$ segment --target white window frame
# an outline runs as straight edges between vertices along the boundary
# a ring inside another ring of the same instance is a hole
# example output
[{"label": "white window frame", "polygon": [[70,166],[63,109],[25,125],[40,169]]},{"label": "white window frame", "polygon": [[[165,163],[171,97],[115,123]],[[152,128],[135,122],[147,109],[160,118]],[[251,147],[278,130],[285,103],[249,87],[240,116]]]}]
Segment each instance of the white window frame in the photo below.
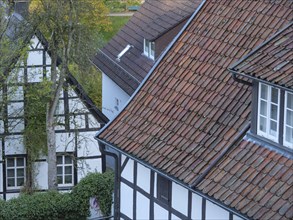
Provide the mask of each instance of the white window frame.
[{"label": "white window frame", "polygon": [[[58,187],[69,186],[73,186],[74,184],[74,163],[72,157],[73,156],[67,153],[63,153],[65,154],[57,154],[57,171],[59,167],[60,168],[62,169],[62,175],[58,174],[58,170],[57,172],[57,179]],[[71,183],[65,183],[65,177],[71,175]],[[71,173],[69,174],[65,174],[65,168],[67,167],[71,167]],[[70,157],[71,161],[71,163],[70,164],[66,164],[65,161],[65,157]],[[60,164],[58,164],[58,157],[61,157],[62,159],[62,163]],[[62,179],[62,183],[58,183],[58,178],[60,175]]]},{"label": "white window frame", "polygon": [[291,126],[287,124],[286,125],[287,117],[287,112],[290,111],[293,113],[293,109],[288,108],[287,105],[288,98],[288,94],[291,94],[293,97],[293,93],[286,91],[285,90],[285,94],[284,111],[284,123],[283,142],[284,146],[288,147],[292,149],[293,149],[293,143],[291,143],[287,141],[286,140],[286,131],[287,127],[289,127],[293,129],[293,126]]},{"label": "white window frame", "polygon": [[151,41],[144,39],[144,55],[153,60],[155,59],[155,43]]},{"label": "white window frame", "polygon": [[[18,189],[22,188],[25,184],[26,178],[26,158],[23,156],[15,156],[11,157],[7,157],[6,160],[6,186],[8,190],[11,189]],[[17,179],[19,178],[23,178],[23,185],[17,186]],[[14,179],[14,186],[8,186],[8,180],[10,179]],[[22,159],[23,161],[23,166],[18,166],[17,163],[17,159]],[[13,170],[14,174],[14,177],[10,177],[8,176],[8,172],[9,170]],[[24,175],[22,176],[18,176],[18,172],[16,172],[20,169],[22,169]],[[14,166],[8,166],[8,160],[13,160]]]},{"label": "white window frame", "polygon": [[[279,137],[280,115],[280,91],[279,89],[268,85],[263,83],[259,83],[259,87],[258,104],[258,108],[257,127],[257,134],[264,137],[269,139],[275,142],[278,142]],[[277,127],[276,136],[271,135],[270,132],[270,120],[272,120],[276,122],[277,123]],[[270,117],[271,111],[271,107],[272,103],[273,105],[277,105],[277,120],[275,120]],[[278,103],[276,104],[272,102],[272,88],[277,89],[278,93]],[[267,116],[261,115],[260,110],[261,105],[261,101],[265,101],[267,103],[267,107],[266,112]],[[266,132],[260,130],[260,117],[266,118]],[[261,98],[261,87],[266,85],[268,93],[267,94],[267,99],[265,99]]]}]

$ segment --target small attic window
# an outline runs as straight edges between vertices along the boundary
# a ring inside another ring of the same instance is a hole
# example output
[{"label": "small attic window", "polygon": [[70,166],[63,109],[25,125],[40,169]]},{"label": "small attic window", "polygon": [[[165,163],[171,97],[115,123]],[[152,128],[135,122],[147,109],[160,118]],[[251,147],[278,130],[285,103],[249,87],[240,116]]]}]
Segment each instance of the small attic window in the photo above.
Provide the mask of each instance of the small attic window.
[{"label": "small attic window", "polygon": [[262,83],[259,84],[258,106],[257,135],[264,137],[275,142],[279,144],[293,149],[293,93],[287,91],[283,91],[275,87]]},{"label": "small attic window", "polygon": [[155,43],[151,41],[144,39],[144,55],[153,60],[155,59]]}]

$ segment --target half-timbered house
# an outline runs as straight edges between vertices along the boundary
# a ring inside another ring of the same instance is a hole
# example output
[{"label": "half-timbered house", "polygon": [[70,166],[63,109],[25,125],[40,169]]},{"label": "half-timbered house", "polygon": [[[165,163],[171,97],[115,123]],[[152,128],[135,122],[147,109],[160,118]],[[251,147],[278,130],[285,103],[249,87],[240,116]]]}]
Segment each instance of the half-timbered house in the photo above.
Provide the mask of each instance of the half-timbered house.
[{"label": "half-timbered house", "polygon": [[[124,109],[103,129],[96,135],[102,151],[116,159],[115,216],[124,219],[293,219],[292,197],[293,165],[292,101],[292,84],[293,80],[292,67],[292,1],[285,0],[277,1],[255,1],[237,0],[235,1],[203,1],[182,30],[157,62]],[[111,153],[115,149],[116,154]]]},{"label": "half-timbered house", "polygon": [[[18,67],[4,74],[8,79],[1,81],[1,87],[0,95],[1,99],[0,132],[0,198],[6,200],[11,198],[17,196],[25,184],[27,179],[27,148],[24,137],[24,131],[27,125],[26,117],[26,109],[35,101],[26,95],[28,89],[33,87],[37,88],[38,84],[50,76],[50,67],[51,63],[50,54],[47,47],[47,43],[40,33],[36,33],[28,40],[27,51],[27,56],[20,61],[16,61]],[[101,154],[98,146],[93,137],[96,131],[106,124],[108,120],[94,104],[74,77],[69,73],[59,99],[57,109],[55,113],[56,124],[57,166],[58,189],[63,191],[70,190],[83,177],[89,172],[101,172]],[[41,154],[33,164],[34,170],[33,175],[34,189],[38,191],[43,191],[48,189],[48,168],[47,159],[45,154]],[[8,37],[14,40],[15,31],[23,20],[22,16],[17,13],[13,13],[6,33]],[[44,107],[43,121],[46,121],[45,111]],[[36,130],[37,134],[45,131]]]}]

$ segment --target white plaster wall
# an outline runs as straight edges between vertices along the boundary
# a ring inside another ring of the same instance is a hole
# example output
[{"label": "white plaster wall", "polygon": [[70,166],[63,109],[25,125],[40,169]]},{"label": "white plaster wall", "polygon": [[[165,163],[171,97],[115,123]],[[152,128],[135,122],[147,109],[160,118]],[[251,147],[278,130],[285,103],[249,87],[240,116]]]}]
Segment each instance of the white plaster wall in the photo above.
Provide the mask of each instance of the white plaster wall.
[{"label": "white plaster wall", "polygon": [[75,134],[73,133],[56,133],[56,143],[57,149],[56,147],[56,152],[73,152],[75,149]]},{"label": "white plaster wall", "polygon": [[8,130],[10,133],[23,132],[24,128],[24,119],[8,119]]},{"label": "white plaster wall", "polygon": [[32,68],[28,68],[28,82],[32,83],[33,82],[41,82],[43,79],[43,68],[41,67],[34,67]]},{"label": "white plaster wall", "polygon": [[236,215],[233,215],[233,220],[244,220],[244,219]]},{"label": "white plaster wall", "polygon": [[229,219],[229,212],[218,206],[213,203],[206,201],[206,219],[211,220],[224,220]]},{"label": "white plaster wall", "polygon": [[12,136],[7,136],[5,139],[5,155],[23,154],[25,154],[26,153],[23,142],[23,136],[21,135],[16,135]]},{"label": "white plaster wall", "polygon": [[191,218],[194,220],[198,220],[202,218],[202,197],[196,194],[192,193],[192,203]]},{"label": "white plaster wall", "polygon": [[13,198],[17,198],[19,195],[19,193],[7,193],[6,196],[6,200],[9,200]]},{"label": "white plaster wall", "polygon": [[94,139],[94,136],[96,132],[92,131],[90,132],[82,132],[78,133],[77,142],[78,149],[77,153],[78,157],[85,156],[96,156],[101,155],[99,148],[98,142]]},{"label": "white plaster wall", "polygon": [[133,219],[133,189],[127,186],[126,184],[122,183],[121,184],[121,200],[120,198],[121,209],[120,207],[121,213],[122,213],[127,216],[131,219]]},{"label": "white plaster wall", "polygon": [[35,187],[39,189],[48,189],[48,164],[45,160],[44,162],[35,162],[34,164],[34,168],[35,174],[34,172]]},{"label": "white plaster wall", "polygon": [[134,171],[133,169],[134,165],[134,161],[131,159],[129,159],[123,171],[122,172],[121,176],[129,181],[133,183],[133,175]]},{"label": "white plaster wall", "polygon": [[168,219],[168,211],[162,207],[155,203],[154,206],[154,219],[157,220],[163,220]]},{"label": "white plaster wall", "polygon": [[174,182],[172,182],[172,207],[181,213],[187,216],[188,214],[188,190],[179,185]]},{"label": "white plaster wall", "polygon": [[148,198],[141,194],[142,193],[137,192],[137,196],[136,211],[136,219],[140,220],[141,219],[150,219],[149,217],[150,201]]},{"label": "white plaster wall", "polygon": [[72,114],[69,118],[69,125],[71,129],[81,129],[86,127],[85,120],[85,115],[76,115],[72,116]]},{"label": "white plaster wall", "polygon": [[148,193],[150,193],[150,169],[138,163],[137,166],[137,185],[141,188]]},{"label": "white plaster wall", "polygon": [[22,117],[24,114],[24,102],[11,102],[7,104],[8,117]]},{"label": "white plaster wall", "polygon": [[[105,74],[103,72],[102,77],[102,111],[110,120],[114,118],[115,115],[121,110],[128,100],[129,100],[130,96],[125,92],[113,81]],[[116,105],[116,98],[119,102],[118,110],[114,108]]]},{"label": "white plaster wall", "polygon": [[9,86],[8,89],[7,93],[8,97],[8,101],[12,101],[23,100],[24,98],[23,86]]},{"label": "white plaster wall", "polygon": [[89,128],[100,128],[101,126],[98,122],[91,113],[90,115],[89,113],[88,118]]},{"label": "white plaster wall", "polygon": [[42,57],[43,51],[39,50],[41,51],[30,51],[28,52],[27,65],[31,66],[42,65],[43,63],[43,55]]},{"label": "white plaster wall", "polygon": [[77,170],[78,176],[78,182],[88,174],[88,173],[93,172],[97,172],[101,173],[102,171],[101,163],[101,159],[99,158],[95,159],[88,159],[78,160],[77,162],[78,172]]},{"label": "white plaster wall", "polygon": [[69,109],[70,113],[85,113],[89,112],[85,105],[82,102],[79,98],[75,98],[77,99],[69,99]]}]

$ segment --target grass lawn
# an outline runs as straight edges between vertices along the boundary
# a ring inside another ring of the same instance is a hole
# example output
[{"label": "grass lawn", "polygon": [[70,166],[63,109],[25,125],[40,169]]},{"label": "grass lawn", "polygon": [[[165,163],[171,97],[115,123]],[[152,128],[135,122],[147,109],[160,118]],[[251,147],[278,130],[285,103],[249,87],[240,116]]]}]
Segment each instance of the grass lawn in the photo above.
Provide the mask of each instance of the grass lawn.
[{"label": "grass lawn", "polygon": [[104,39],[106,43],[121,29],[128,21],[131,17],[127,16],[128,17],[120,17],[112,16],[114,17],[110,17],[110,21],[112,22],[112,30],[108,32],[105,32],[103,33]]}]

